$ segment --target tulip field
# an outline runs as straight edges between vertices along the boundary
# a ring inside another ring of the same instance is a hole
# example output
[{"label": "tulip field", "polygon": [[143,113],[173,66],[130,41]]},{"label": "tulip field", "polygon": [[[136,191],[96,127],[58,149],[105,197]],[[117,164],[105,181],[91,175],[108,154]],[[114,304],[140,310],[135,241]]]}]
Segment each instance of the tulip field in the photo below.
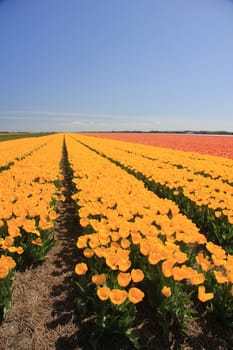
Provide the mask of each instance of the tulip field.
[{"label": "tulip field", "polygon": [[184,334],[206,314],[206,322],[218,322],[231,332],[233,326],[233,137],[215,137],[217,141],[209,141],[205,152],[203,144],[208,136],[198,140],[192,135],[157,135],[131,134],[103,134],[67,133],[5,141],[0,143],[0,311],[3,321],[10,309],[15,272],[44,261],[56,242],[53,232],[53,228],[58,217],[57,203],[65,200],[62,182],[64,175],[61,166],[62,152],[67,151],[69,165],[72,172],[72,191],[71,196],[78,222],[78,231],[76,243],[77,259],[73,262],[76,288],[78,297],[76,311],[80,320],[90,319],[90,330],[87,349],[104,349],[105,340],[110,337],[125,339],[128,349],[149,349],[149,337],[145,331],[146,325],[152,323],[156,333],[160,334],[161,348],[171,349],[170,333],[175,329],[177,334]]},{"label": "tulip field", "polygon": [[7,141],[0,143],[1,162],[0,167],[0,257],[0,310],[4,317],[10,306],[12,277],[15,269],[24,267],[40,261],[43,261],[47,252],[55,242],[52,233],[53,223],[57,216],[55,208],[57,197],[55,184],[59,181],[60,176],[59,165],[61,154],[61,136],[51,137],[49,136],[45,138],[35,138]]},{"label": "tulip field", "polygon": [[108,133],[100,133],[96,132],[88,134],[91,136],[99,136],[97,137],[112,139],[148,145],[152,146],[169,148],[173,149],[212,155],[220,156],[233,159],[233,136],[224,135],[192,134],[164,134],[160,133],[156,134],[150,133],[122,133],[118,132]]}]

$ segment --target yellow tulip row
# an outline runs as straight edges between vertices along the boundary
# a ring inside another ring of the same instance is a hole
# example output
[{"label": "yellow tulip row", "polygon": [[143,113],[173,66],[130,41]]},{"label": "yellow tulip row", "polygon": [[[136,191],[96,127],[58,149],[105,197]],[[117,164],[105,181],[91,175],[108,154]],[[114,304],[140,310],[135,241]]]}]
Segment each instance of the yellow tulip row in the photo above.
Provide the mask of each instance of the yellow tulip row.
[{"label": "yellow tulip row", "polygon": [[[4,255],[19,254],[23,254],[24,250],[20,243],[23,234],[33,234],[31,244],[38,246],[42,246],[41,231],[49,229],[53,226],[53,222],[57,215],[53,206],[51,206],[51,200],[56,198],[56,187],[54,181],[60,179],[59,170],[59,164],[61,157],[62,135],[52,135],[41,138],[30,138],[30,143],[25,139],[21,139],[13,142],[14,146],[10,148],[12,151],[15,146],[15,154],[19,154],[17,150],[27,149],[21,145],[27,144],[29,155],[20,161],[15,163],[11,168],[1,173],[0,174],[0,251],[3,255],[0,258],[0,279],[5,278],[8,274],[14,263],[10,256],[6,257]],[[32,151],[36,147],[38,151],[30,152],[29,143]],[[44,144],[44,146],[39,148],[38,146]]]},{"label": "yellow tulip row", "polygon": [[[217,283],[227,283],[231,289],[233,281],[233,256],[225,252],[223,248],[208,241],[193,222],[179,212],[178,206],[170,200],[160,198],[145,188],[142,182],[138,180],[107,160],[76,141],[73,137],[67,136],[66,141],[69,157],[75,176],[74,181],[79,191],[72,198],[77,201],[79,208],[80,223],[85,233],[77,239],[77,247],[83,250],[85,262],[77,263],[75,271],[80,275],[85,274],[92,259],[105,259],[105,268],[98,272],[93,264],[92,280],[97,286],[97,294],[101,300],[109,299],[115,304],[123,303],[127,297],[131,302],[136,303],[142,300],[143,292],[135,286],[135,268],[141,282],[148,268],[139,261],[145,259],[148,266],[155,266],[160,264],[163,277],[167,281],[183,282],[192,285],[196,288],[199,300],[204,302],[213,298],[214,294],[210,291],[206,292],[205,287],[207,273],[212,275]],[[133,247],[138,247],[140,254],[139,260],[136,264],[131,262],[131,254]],[[108,284],[109,280],[108,274],[116,276],[118,286],[111,289]],[[164,285],[160,292],[166,297],[172,296],[172,289],[168,285]],[[203,252],[195,253],[193,247],[200,247]],[[74,136],[81,139],[87,142],[87,138]],[[128,293],[122,293],[122,289]]]},{"label": "yellow tulip row", "polygon": [[[146,145],[129,142],[118,141],[116,140],[104,139],[93,137],[88,136],[88,140],[95,140],[94,142],[100,145],[110,146],[110,145],[119,150],[125,151],[133,155],[138,155],[150,158],[155,160],[160,166],[164,166],[164,164],[168,164],[171,166],[177,166],[181,168],[187,169],[190,173],[203,173],[210,176],[214,179],[218,178],[222,180],[233,184],[233,160],[224,157],[201,154],[194,152],[190,152],[165,148]],[[85,140],[86,136],[79,134],[79,140]]]},{"label": "yellow tulip row", "polygon": [[[204,172],[207,168],[216,169],[214,177],[217,177],[217,172],[219,168],[219,162],[224,165],[224,158],[209,156],[205,156],[192,153],[172,150],[154,147],[153,154],[150,146],[147,153],[146,146],[136,144],[119,142],[114,140],[107,140],[89,136],[79,135],[78,139],[91,147],[113,159],[118,161],[125,166],[129,167],[136,171],[140,172],[148,178],[171,189],[176,193],[181,188],[184,195],[199,206],[205,205],[212,209],[216,212],[216,218],[223,214],[227,217],[230,224],[233,224],[233,187],[219,179],[214,179],[200,175],[194,172],[203,168]],[[226,158],[225,162],[229,165],[224,170],[228,169],[232,181],[233,177],[233,161]],[[184,165],[184,168],[179,169],[171,163]],[[155,158],[152,160],[141,156],[146,154],[148,157]],[[199,158],[206,161],[199,162]],[[191,165],[193,161],[193,168]]]},{"label": "yellow tulip row", "polygon": [[0,161],[0,168],[6,166],[10,163],[16,161],[16,159],[21,160],[19,159],[23,158],[32,152],[46,144],[46,138],[40,137],[36,138],[26,138],[18,140],[9,140],[2,142],[0,142],[0,152],[1,156]]},{"label": "yellow tulip row", "polygon": [[218,178],[222,180],[233,184],[233,160],[227,158],[201,154],[195,152],[191,152],[175,150],[166,148],[166,153],[164,148],[128,143],[121,144],[120,142],[114,146],[121,150],[129,152],[149,158],[153,159],[161,163],[161,165],[165,164],[169,164],[173,166],[177,166],[181,168],[186,169],[191,173],[202,173],[208,176],[208,175],[214,179]]}]

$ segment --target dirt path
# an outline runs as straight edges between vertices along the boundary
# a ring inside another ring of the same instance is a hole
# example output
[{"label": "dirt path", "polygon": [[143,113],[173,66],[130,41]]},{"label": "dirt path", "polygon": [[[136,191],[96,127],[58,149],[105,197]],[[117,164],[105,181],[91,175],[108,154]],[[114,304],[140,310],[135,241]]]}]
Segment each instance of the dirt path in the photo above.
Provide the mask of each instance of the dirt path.
[{"label": "dirt path", "polygon": [[72,181],[72,174],[66,155],[63,149],[63,156],[62,163],[64,179],[62,185],[64,188],[65,202],[58,203],[57,208],[59,213],[59,217],[55,224],[54,233],[57,243],[49,252],[46,261],[41,265],[28,269],[23,272],[16,272],[13,287],[12,303],[11,308],[6,318],[0,327],[0,350],[73,350],[80,349],[77,345],[78,324],[76,306],[77,296],[74,279],[74,266],[77,261],[77,257],[78,251],[75,244],[77,239],[79,227],[74,205],[71,199]]},{"label": "dirt path", "polygon": [[75,311],[77,298],[74,281],[74,265],[77,258],[77,249],[75,245],[77,237],[77,224],[75,229],[75,223],[72,214],[68,215],[71,208],[67,205],[60,209],[63,213],[60,220],[56,225],[55,233],[57,240],[57,244],[51,250],[46,261],[42,265],[29,269],[24,272],[17,272],[15,276],[11,310],[8,314],[6,319],[0,327],[0,350],[30,350],[79,349],[75,344],[77,344],[76,335],[78,328],[77,316]]}]

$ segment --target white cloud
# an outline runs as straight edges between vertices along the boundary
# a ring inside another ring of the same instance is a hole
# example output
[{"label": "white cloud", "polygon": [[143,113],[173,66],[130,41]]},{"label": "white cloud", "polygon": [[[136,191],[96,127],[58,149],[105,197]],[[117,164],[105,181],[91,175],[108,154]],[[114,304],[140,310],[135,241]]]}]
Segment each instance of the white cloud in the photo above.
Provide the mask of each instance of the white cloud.
[{"label": "white cloud", "polygon": [[154,130],[161,131],[192,130],[209,130],[211,131],[220,130],[233,131],[233,120],[223,123],[221,118],[202,117],[196,118],[193,116],[164,116],[158,115],[150,116],[134,115],[112,114],[104,114],[60,111],[60,112],[55,111],[17,110],[9,110],[7,111],[0,111],[0,129],[5,130],[12,130],[12,125],[14,125],[14,130],[23,131],[27,130],[34,131],[40,130],[53,131],[119,131],[124,130],[135,131],[139,130],[146,131]]},{"label": "white cloud", "polygon": [[[8,110],[6,111],[0,111],[0,119],[11,118],[11,119],[15,118],[20,119],[31,119],[31,116],[33,116],[33,120],[46,120],[57,119],[61,119],[62,117],[67,118],[71,117],[84,118],[84,121],[86,118],[93,119],[103,119],[110,120],[108,119],[121,120],[144,120],[142,121],[149,120],[154,120],[162,117],[154,116],[132,115],[128,114],[124,115],[125,114],[117,114],[95,113],[80,112],[60,111],[46,111],[40,110],[42,111],[34,110]],[[76,120],[71,123],[76,123]]]}]

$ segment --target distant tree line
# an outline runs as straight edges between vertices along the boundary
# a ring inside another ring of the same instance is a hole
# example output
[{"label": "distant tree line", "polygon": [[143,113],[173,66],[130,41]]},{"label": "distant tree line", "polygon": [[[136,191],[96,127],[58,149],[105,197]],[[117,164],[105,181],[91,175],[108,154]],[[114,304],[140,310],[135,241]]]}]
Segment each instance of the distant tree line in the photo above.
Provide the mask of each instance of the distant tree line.
[{"label": "distant tree line", "polygon": [[[127,130],[117,131],[111,130],[113,131],[96,131],[96,133],[100,132],[105,133],[110,133],[108,132],[115,133],[148,133],[165,134],[163,133],[171,134],[169,133],[178,134],[198,134],[215,135],[233,135],[233,132],[223,131],[212,131],[204,130],[194,131],[190,130],[176,131],[159,131],[155,130],[145,131],[137,130],[131,131]],[[92,131],[92,133],[95,133],[95,131]],[[87,130],[86,132],[88,132]]]}]

